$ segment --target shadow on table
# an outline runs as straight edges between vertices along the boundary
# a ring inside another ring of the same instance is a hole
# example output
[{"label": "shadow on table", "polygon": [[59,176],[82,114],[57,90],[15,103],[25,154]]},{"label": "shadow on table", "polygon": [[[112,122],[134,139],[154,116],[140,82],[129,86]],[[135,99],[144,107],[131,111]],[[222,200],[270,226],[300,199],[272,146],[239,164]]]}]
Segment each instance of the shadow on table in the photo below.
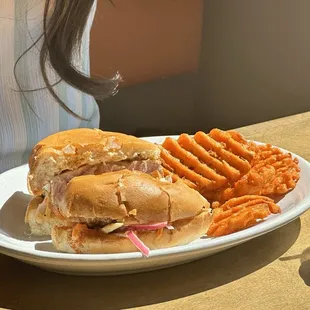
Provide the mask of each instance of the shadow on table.
[{"label": "shadow on table", "polygon": [[304,280],[304,283],[308,286],[310,286],[310,247],[309,247],[302,253],[300,261],[301,261],[301,264],[299,268],[299,273],[300,277]]},{"label": "shadow on table", "polygon": [[300,262],[301,264],[298,271],[300,276],[303,280],[305,284],[305,285],[310,286],[310,247],[306,248],[301,254],[297,255],[289,256],[280,258],[281,261],[285,261],[295,259],[300,259]]},{"label": "shadow on table", "polygon": [[0,291],[0,305],[8,308],[27,309],[113,309],[128,308],[154,304],[176,299],[210,290],[243,277],[271,263],[278,258],[290,248],[298,237],[300,230],[300,220],[298,219],[272,232],[243,244],[207,258],[176,267],[150,272],[130,275],[103,277],[78,277],[53,274],[0,255],[0,270],[2,281],[2,287]]}]

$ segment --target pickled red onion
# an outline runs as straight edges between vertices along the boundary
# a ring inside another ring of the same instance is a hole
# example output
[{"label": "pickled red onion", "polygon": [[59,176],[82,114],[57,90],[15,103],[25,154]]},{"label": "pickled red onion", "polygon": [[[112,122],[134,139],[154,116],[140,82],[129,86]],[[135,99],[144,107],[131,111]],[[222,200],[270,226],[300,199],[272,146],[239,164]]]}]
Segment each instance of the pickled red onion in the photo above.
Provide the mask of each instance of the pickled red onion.
[{"label": "pickled red onion", "polygon": [[141,253],[147,257],[148,257],[149,253],[149,248],[135,235],[132,231],[128,231],[127,234],[127,236],[133,244],[134,245],[139,249]]},{"label": "pickled red onion", "polygon": [[130,225],[123,228],[125,228],[129,230],[155,230],[163,228],[164,228],[169,224],[166,222],[159,222],[161,223],[151,224],[144,224]]}]

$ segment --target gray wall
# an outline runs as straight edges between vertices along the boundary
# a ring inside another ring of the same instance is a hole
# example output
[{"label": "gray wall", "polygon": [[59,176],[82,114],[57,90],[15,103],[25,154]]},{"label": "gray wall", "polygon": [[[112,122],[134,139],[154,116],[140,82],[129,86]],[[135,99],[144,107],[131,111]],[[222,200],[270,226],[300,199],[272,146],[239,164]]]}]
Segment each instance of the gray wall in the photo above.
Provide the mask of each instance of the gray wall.
[{"label": "gray wall", "polygon": [[206,0],[204,7],[204,24],[199,74],[193,75],[185,75],[125,88],[116,96],[105,101],[101,106],[102,118],[101,127],[108,130],[122,131],[139,135],[186,132],[193,132],[199,129],[207,130],[213,127],[228,128],[236,127],[310,110],[310,1],[294,0]]},{"label": "gray wall", "polygon": [[199,109],[203,117],[210,116],[210,126],[235,127],[310,110],[310,1],[301,0],[209,0],[205,2],[204,15],[204,30],[203,45],[201,57],[201,88]]}]

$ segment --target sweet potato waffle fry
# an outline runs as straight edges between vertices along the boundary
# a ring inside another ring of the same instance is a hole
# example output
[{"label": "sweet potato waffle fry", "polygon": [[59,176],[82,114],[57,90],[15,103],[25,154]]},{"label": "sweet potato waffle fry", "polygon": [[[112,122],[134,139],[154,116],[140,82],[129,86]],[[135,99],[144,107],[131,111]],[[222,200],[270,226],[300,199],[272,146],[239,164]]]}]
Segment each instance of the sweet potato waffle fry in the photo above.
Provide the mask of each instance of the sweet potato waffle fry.
[{"label": "sweet potato waffle fry", "polygon": [[279,148],[273,147],[269,144],[264,145],[259,145],[255,146],[255,151],[256,155],[253,162],[253,166],[252,170],[256,172],[263,167],[274,167],[274,176],[271,182],[266,182],[261,194],[266,195],[277,195],[284,194],[295,187],[299,179],[300,175],[300,169],[298,165],[298,160],[292,157],[291,153],[283,153]]},{"label": "sweet potato waffle fry", "polygon": [[213,207],[213,219],[207,233],[208,236],[218,237],[236,232],[252,226],[256,224],[271,214],[280,213],[280,208],[275,204],[273,200],[267,197],[254,195],[247,195],[240,197],[231,199],[219,207],[217,203]]}]

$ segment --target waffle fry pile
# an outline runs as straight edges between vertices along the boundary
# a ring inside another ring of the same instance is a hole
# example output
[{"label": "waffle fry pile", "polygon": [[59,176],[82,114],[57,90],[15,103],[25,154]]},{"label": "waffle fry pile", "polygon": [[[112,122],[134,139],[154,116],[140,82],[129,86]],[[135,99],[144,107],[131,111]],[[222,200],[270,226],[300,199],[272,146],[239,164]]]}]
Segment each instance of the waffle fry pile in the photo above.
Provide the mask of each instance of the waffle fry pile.
[{"label": "waffle fry pile", "polygon": [[272,213],[279,213],[280,209],[269,196],[283,195],[294,188],[299,179],[300,170],[298,164],[298,160],[289,153],[284,153],[279,149],[268,144],[262,145],[247,141],[242,135],[235,131],[224,131],[217,129],[212,129],[209,134],[199,131],[192,137],[186,134],[181,134],[177,140],[167,137],[162,145],[161,157],[165,175],[171,177],[174,182],[180,178],[189,186],[195,189],[211,202],[213,210],[213,222],[208,232],[208,236],[218,236],[232,233],[254,225],[268,216]]}]

